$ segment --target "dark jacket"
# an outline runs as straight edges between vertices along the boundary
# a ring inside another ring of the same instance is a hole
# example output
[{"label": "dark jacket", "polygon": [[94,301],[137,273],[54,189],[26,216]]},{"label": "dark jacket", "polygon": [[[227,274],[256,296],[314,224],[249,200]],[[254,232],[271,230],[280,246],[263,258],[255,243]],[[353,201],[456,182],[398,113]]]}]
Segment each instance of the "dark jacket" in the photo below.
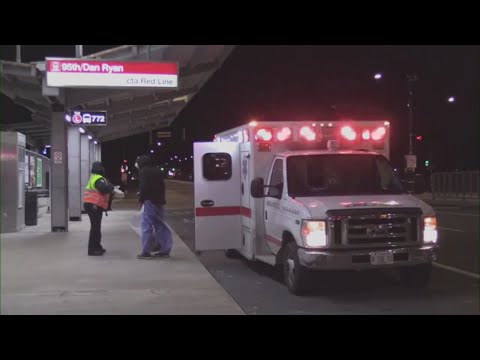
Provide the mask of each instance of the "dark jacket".
[{"label": "dark jacket", "polygon": [[[95,188],[100,192],[104,194],[108,194],[113,192],[114,190],[114,186],[105,179],[100,179],[95,182]],[[93,174],[97,174],[105,177],[105,170],[101,162],[95,162],[92,164],[92,168],[91,173]]]},{"label": "dark jacket", "polygon": [[163,174],[161,170],[153,166],[150,157],[146,155],[138,157],[137,162],[139,169],[139,180],[140,184],[139,195],[139,201],[143,203],[148,200],[157,205],[166,205],[165,194],[165,187]]}]

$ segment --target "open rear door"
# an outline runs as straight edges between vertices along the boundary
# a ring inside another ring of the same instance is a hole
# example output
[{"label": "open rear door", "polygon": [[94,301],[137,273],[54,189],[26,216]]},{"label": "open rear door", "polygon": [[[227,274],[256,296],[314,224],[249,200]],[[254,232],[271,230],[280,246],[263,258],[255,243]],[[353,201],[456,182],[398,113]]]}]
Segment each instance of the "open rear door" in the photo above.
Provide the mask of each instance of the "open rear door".
[{"label": "open rear door", "polygon": [[241,249],[241,196],[240,173],[240,143],[214,142],[212,143],[194,143],[194,175],[195,219],[195,251],[229,249]]}]

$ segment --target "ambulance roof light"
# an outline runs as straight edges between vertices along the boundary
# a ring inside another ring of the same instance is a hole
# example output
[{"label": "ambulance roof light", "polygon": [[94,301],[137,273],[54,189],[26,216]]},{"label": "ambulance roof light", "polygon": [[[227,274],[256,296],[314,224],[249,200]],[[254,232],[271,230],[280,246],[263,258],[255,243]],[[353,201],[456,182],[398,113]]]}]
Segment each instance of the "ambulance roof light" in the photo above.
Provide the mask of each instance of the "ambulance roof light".
[{"label": "ambulance roof light", "polygon": [[263,141],[271,141],[273,137],[272,132],[271,130],[263,128],[261,128],[256,131],[256,140]]},{"label": "ambulance roof light", "polygon": [[371,132],[373,133],[371,135],[371,136],[373,140],[378,141],[382,139],[385,135],[386,134],[386,130],[385,127],[380,127]]},{"label": "ambulance roof light", "polygon": [[362,139],[365,140],[370,140],[370,131],[368,130],[363,130],[362,135]]},{"label": "ambulance roof light", "polygon": [[292,132],[290,128],[288,127],[283,127],[277,134],[277,139],[280,141],[284,141],[290,138],[292,134]]},{"label": "ambulance roof light", "polygon": [[346,139],[350,141],[354,141],[356,138],[356,132],[349,126],[345,126],[341,128],[341,135]]},{"label": "ambulance roof light", "polygon": [[300,136],[307,140],[308,141],[314,141],[316,138],[316,134],[314,130],[311,127],[307,126],[303,126],[300,130]]}]

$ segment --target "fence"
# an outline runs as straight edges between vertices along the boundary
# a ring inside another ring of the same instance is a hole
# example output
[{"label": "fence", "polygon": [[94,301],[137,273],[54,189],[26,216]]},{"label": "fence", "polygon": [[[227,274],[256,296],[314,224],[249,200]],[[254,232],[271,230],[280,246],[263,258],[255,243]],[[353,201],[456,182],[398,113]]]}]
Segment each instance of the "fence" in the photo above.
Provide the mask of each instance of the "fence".
[{"label": "fence", "polygon": [[433,199],[458,199],[465,200],[472,199],[479,200],[479,189],[480,171],[468,171],[466,172],[447,172],[433,173],[431,176],[431,186],[433,197]]}]

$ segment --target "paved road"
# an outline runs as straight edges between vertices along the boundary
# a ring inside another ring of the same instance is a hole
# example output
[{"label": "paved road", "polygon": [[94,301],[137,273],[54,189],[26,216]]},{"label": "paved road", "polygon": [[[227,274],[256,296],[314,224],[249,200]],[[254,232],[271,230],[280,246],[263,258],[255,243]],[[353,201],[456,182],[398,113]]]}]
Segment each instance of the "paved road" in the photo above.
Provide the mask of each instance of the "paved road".
[{"label": "paved road", "polygon": [[[204,252],[199,258],[205,267],[237,302],[247,314],[480,314],[479,293],[479,280],[469,273],[478,274],[479,247],[478,226],[479,216],[477,207],[466,208],[441,206],[437,208],[439,220],[441,225],[440,240],[441,249],[438,254],[438,266],[434,270],[430,287],[423,291],[413,290],[403,287],[393,274],[359,273],[337,274],[331,278],[331,283],[325,292],[315,288],[309,296],[297,297],[289,294],[280,277],[271,267],[261,263],[252,263],[242,259],[227,259],[221,251]],[[169,209],[167,213],[169,223],[190,249],[194,250],[194,217],[192,205],[193,185],[184,183],[169,182],[167,186],[169,193]],[[460,274],[462,270],[468,274]]]}]

